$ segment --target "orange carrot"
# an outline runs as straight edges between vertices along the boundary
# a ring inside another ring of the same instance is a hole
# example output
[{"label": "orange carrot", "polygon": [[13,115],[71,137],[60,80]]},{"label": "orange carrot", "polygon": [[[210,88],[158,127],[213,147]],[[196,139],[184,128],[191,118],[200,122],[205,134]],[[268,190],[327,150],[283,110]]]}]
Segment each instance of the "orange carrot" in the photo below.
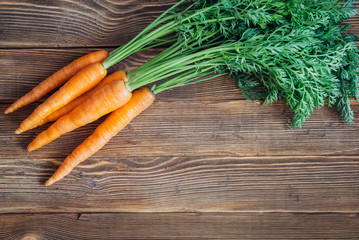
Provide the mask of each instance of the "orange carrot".
[{"label": "orange carrot", "polygon": [[99,63],[95,63],[90,65],[83,69],[74,76],[67,82],[56,92],[51,96],[43,103],[37,107],[31,115],[22,122],[20,126],[14,133],[18,134],[37,126],[42,120],[48,116],[53,112],[64,106],[73,100],[94,87],[96,85],[106,76],[107,72],[105,68]]},{"label": "orange carrot", "polygon": [[70,112],[85,101],[86,99],[99,89],[104,86],[114,81],[119,80],[126,82],[128,81],[125,71],[116,71],[103,79],[99,84],[94,87],[94,88],[75,99],[68,104],[54,112],[47,117],[38,124],[38,126],[40,126],[48,122],[52,122],[55,121],[66,114]]},{"label": "orange carrot", "polygon": [[132,93],[127,90],[123,81],[116,81],[104,86],[94,93],[80,105],[74,109],[74,110],[60,118],[46,130],[41,133],[29,144],[28,149],[30,151],[37,149],[61,136],[62,135],[88,123],[92,122],[105,115],[123,106],[130,100]]},{"label": "orange carrot", "polygon": [[97,127],[92,135],[91,135],[70,154],[64,161],[57,171],[53,175],[53,176],[46,181],[45,185],[48,186],[63,178],[70,173],[72,169],[102,148],[106,143],[129,123],[133,119],[142,112],[154,102],[155,97],[148,88],[141,88],[133,93],[132,97],[127,104],[110,114],[104,122]]},{"label": "orange carrot", "polygon": [[102,63],[108,56],[108,52],[104,50],[93,52],[76,59],[69,64],[53,74],[38,85],[25,95],[20,98],[5,110],[5,114],[10,113],[20,108],[40,99],[42,97],[54,89],[58,87],[64,83],[74,75],[84,68],[94,63]]}]

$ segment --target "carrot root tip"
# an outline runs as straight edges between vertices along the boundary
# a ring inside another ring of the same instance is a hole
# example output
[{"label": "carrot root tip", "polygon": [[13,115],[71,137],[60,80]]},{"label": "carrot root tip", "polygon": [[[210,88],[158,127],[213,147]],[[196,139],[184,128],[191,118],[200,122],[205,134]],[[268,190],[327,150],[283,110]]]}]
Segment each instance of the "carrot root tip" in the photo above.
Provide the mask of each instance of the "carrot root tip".
[{"label": "carrot root tip", "polygon": [[45,186],[49,186],[53,184],[54,182],[49,179],[44,183]]},{"label": "carrot root tip", "polygon": [[35,145],[37,144],[32,143],[30,143],[27,148],[27,150],[30,152],[38,149],[41,148]]},{"label": "carrot root tip", "polygon": [[20,133],[25,132],[21,129],[19,128],[15,130],[15,134],[22,134]]}]

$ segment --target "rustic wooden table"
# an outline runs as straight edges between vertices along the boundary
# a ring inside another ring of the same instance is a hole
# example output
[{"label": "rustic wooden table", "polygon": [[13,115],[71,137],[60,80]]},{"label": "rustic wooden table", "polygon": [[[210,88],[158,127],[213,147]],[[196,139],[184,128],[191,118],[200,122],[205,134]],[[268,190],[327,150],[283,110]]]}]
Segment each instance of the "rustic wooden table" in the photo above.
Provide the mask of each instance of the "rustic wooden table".
[{"label": "rustic wooden table", "polygon": [[[111,49],[126,42],[153,20],[161,12],[177,1],[151,0],[113,1],[109,0],[75,1],[68,0],[50,1],[21,0],[0,2],[0,239],[241,239],[359,239],[359,120],[350,126],[344,123],[334,109],[324,108],[315,112],[301,129],[288,130],[292,112],[281,102],[266,107],[245,100],[230,78],[221,78],[159,94],[154,104],[132,122],[98,153],[79,166],[65,179],[47,188],[42,184],[52,174],[67,155],[90,134],[103,118],[64,136],[40,150],[28,153],[26,147],[33,137],[49,125],[18,135],[13,133],[19,124],[39,103],[33,104],[6,117],[2,112],[7,106],[46,77],[75,58],[97,49]],[[131,70],[159,52],[161,48],[135,54],[109,70],[110,72],[120,69]],[[350,31],[359,33],[359,16],[351,20],[355,27]],[[358,119],[359,104],[353,101],[353,108]]]}]

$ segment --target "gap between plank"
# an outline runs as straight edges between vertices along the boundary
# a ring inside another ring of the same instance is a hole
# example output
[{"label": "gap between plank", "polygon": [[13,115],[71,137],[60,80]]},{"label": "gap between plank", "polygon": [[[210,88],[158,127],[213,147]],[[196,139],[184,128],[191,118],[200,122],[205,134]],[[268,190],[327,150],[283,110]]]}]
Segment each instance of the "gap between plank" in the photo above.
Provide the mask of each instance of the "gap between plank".
[{"label": "gap between plank", "polygon": [[199,215],[204,214],[208,215],[213,214],[221,214],[225,215],[236,214],[285,214],[308,215],[334,215],[338,214],[347,215],[351,215],[356,214],[359,218],[359,211],[334,211],[330,212],[326,211],[271,211],[222,211],[218,212],[188,211],[164,211],[132,212],[109,212],[105,211],[95,212],[80,212],[82,211],[76,212],[8,212],[0,213],[0,215],[29,215],[33,214],[40,215],[52,215],[75,214],[81,214],[79,215],[90,214],[96,215],[105,214],[128,215],[153,214],[159,214],[157,215],[166,214],[172,214],[195,215]]}]

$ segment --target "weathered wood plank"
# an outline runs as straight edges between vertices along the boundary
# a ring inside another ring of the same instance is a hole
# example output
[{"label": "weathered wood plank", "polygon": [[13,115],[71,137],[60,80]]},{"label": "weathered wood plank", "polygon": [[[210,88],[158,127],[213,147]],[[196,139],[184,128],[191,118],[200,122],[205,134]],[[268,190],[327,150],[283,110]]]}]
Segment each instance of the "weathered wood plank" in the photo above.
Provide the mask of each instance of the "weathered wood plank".
[{"label": "weathered wood plank", "polygon": [[119,154],[109,153],[108,157],[94,157],[82,164],[63,180],[49,187],[45,187],[43,183],[57,168],[63,159],[51,157],[40,159],[30,154],[25,158],[4,157],[0,160],[2,172],[0,176],[0,213],[73,212],[195,212],[335,212],[357,213],[359,209],[358,201],[359,193],[359,157],[353,157],[242,157],[206,156],[202,153],[198,156],[188,155],[179,156],[135,157],[123,157]]},{"label": "weathered wood plank", "polygon": [[[4,49],[0,50],[0,102],[11,103],[29,91],[39,83],[54,72],[66,65],[74,59],[97,49],[78,48],[76,49]],[[213,81],[201,83],[201,88],[191,86],[178,88],[174,91],[164,92],[159,95],[160,98],[166,99],[166,101],[172,101],[181,99],[188,100],[221,100],[244,99],[238,88],[233,80],[227,77],[222,77]],[[130,71],[136,67],[142,64],[149,59],[157,55],[162,49],[156,50],[149,50],[134,54],[123,61],[110,68],[109,72],[120,70]]]},{"label": "weathered wood plank", "polygon": [[[178,1],[176,0],[158,0],[154,1],[136,0],[113,1],[109,0],[87,0],[75,1],[69,0],[47,1],[31,1],[27,0],[7,1],[0,1],[0,47],[4,48],[13,47],[77,47],[100,46],[118,46],[127,42],[131,39],[165,10]],[[359,17],[358,15],[347,21],[355,26],[350,32],[358,33]]]},{"label": "weathered wood plank", "polygon": [[106,46],[119,46],[127,42],[131,39],[164,11],[178,1],[174,0],[166,1],[131,0],[119,1],[103,0],[91,1],[87,0],[75,1],[68,0],[50,1],[37,1],[22,0],[18,1],[0,1],[0,47],[67,47]]},{"label": "weathered wood plank", "polygon": [[189,213],[167,214],[124,214],[44,214],[0,215],[0,238],[5,239],[92,239],[355,239],[359,238],[359,217],[355,214],[298,214],[276,213],[251,213],[235,214],[215,213],[193,214]]},{"label": "weathered wood plank", "polygon": [[[201,155],[199,154],[230,156],[276,156],[289,155],[293,156],[322,155],[359,155],[359,125],[358,121],[351,125],[345,124],[334,109],[324,108],[316,111],[305,123],[302,129],[289,129],[289,124],[292,114],[286,105],[282,102],[267,106],[262,106],[245,100],[200,102],[194,101],[180,101],[166,102],[160,99],[148,109],[131,122],[125,129],[111,140],[97,155],[102,157],[115,155],[128,156],[170,156],[186,154]],[[35,151],[30,154],[25,150],[27,145],[38,133],[47,128],[49,124],[20,135],[14,135],[14,131],[25,117],[29,115],[32,109],[28,108],[9,115],[0,114],[0,142],[4,157],[9,156],[16,158],[32,157],[41,158],[63,154],[69,154],[75,146],[79,145],[105,118],[104,117],[95,122],[67,134],[42,148],[43,150]],[[359,104],[352,104],[355,112],[359,112]],[[7,105],[0,105],[2,111]]]}]

